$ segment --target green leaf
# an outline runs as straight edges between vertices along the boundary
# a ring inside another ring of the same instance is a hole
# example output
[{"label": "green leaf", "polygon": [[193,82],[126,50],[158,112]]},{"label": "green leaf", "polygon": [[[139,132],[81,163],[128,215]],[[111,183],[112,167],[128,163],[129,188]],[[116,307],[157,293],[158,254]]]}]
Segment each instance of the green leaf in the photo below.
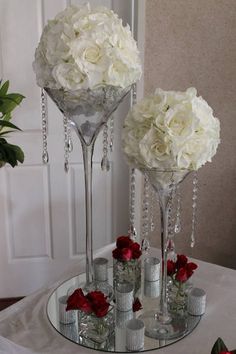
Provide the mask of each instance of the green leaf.
[{"label": "green leaf", "polygon": [[212,349],[211,354],[218,354],[223,351],[228,351],[227,347],[226,346],[221,338],[218,338],[214,345]]},{"label": "green leaf", "polygon": [[11,117],[11,113],[7,113],[3,115],[0,119],[4,120],[5,121],[10,121]]},{"label": "green leaf", "polygon": [[18,161],[22,163],[23,163],[24,159],[24,154],[20,147],[16,146],[17,145],[8,144],[5,139],[0,139],[0,160],[1,160],[8,163],[13,167],[15,167],[18,163]]},{"label": "green leaf", "polygon": [[16,126],[12,123],[4,120],[0,120],[0,127],[9,127],[13,129],[21,131],[21,129]]},{"label": "green leaf", "polygon": [[12,145],[8,144],[10,145],[12,150],[15,152],[16,158],[20,163],[23,163],[24,161],[24,153],[20,147],[16,145]]},{"label": "green leaf", "polygon": [[3,96],[0,95],[0,112],[3,114],[9,113],[13,111],[21,102],[25,97],[22,95],[14,93],[10,94]]},{"label": "green leaf", "polygon": [[8,80],[4,83],[3,83],[2,87],[0,89],[0,95],[6,95],[9,87],[9,80]]}]

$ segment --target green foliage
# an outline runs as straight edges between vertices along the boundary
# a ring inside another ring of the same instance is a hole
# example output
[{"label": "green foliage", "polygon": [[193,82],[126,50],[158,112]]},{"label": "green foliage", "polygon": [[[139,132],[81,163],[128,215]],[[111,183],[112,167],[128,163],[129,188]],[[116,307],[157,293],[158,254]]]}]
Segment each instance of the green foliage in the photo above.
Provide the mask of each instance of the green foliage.
[{"label": "green foliage", "polygon": [[9,163],[12,167],[17,166],[18,162],[23,163],[24,159],[24,154],[20,147],[8,143],[5,138],[7,134],[16,130],[22,130],[12,123],[10,121],[12,117],[12,111],[21,103],[24,98],[24,96],[18,93],[8,93],[9,85],[9,80],[2,84],[2,81],[0,81],[0,161],[7,163]]}]

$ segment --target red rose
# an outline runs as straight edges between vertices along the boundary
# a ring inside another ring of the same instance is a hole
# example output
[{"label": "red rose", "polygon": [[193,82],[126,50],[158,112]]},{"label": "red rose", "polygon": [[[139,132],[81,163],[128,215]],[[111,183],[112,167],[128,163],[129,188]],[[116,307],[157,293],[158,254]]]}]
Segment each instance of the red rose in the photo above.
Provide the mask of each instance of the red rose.
[{"label": "red rose", "polygon": [[105,296],[102,292],[97,290],[98,291],[93,291],[87,294],[86,297],[90,302],[92,307],[93,312],[94,312],[97,317],[102,317],[106,315],[108,311],[110,305],[109,304],[107,301],[107,296]]},{"label": "red rose", "polygon": [[134,312],[138,311],[142,309],[142,305],[139,299],[140,298],[136,298],[134,302],[133,303],[133,312]]},{"label": "red rose", "polygon": [[68,298],[67,303],[66,311],[73,310],[78,310],[78,309],[84,312],[89,313],[92,311],[92,307],[88,299],[85,297],[81,288],[75,290],[72,295]]},{"label": "red rose", "polygon": [[189,278],[188,275],[187,271],[185,267],[180,268],[178,271],[177,271],[175,279],[180,282],[186,282],[188,279]]},{"label": "red rose", "polygon": [[122,258],[121,257],[121,249],[116,248],[116,250],[115,248],[112,252],[113,258],[118,259]]},{"label": "red rose", "polygon": [[226,351],[222,351],[218,354],[232,354],[232,352]]},{"label": "red rose", "polygon": [[198,267],[195,263],[191,262],[187,263],[185,267],[187,272],[188,278],[190,278],[194,272],[194,269],[195,271]]},{"label": "red rose", "polygon": [[185,267],[186,263],[187,265],[188,259],[188,258],[184,255],[177,255],[176,268],[179,269]]},{"label": "red rose", "polygon": [[100,304],[96,307],[93,310],[96,316],[99,317],[103,317],[108,313],[109,305],[110,307],[109,303],[105,302],[105,303]]},{"label": "red rose", "polygon": [[129,236],[121,236],[117,238],[116,244],[117,248],[121,249],[125,248],[129,248],[133,243],[133,242],[130,238]]},{"label": "red rose", "polygon": [[132,252],[130,248],[124,248],[122,249],[121,250],[121,255],[120,260],[124,261],[128,261],[132,259]]},{"label": "red rose", "polygon": [[92,291],[86,295],[86,297],[90,302],[92,305],[101,303],[105,303],[107,298],[101,291],[97,290],[96,291]]},{"label": "red rose", "polygon": [[141,252],[140,245],[136,242],[134,242],[130,247],[130,248],[132,252],[132,258],[134,259],[138,259],[142,254],[142,250]]},{"label": "red rose", "polygon": [[175,262],[174,262],[171,260],[167,260],[167,274],[168,276],[172,276],[175,272],[176,266]]}]

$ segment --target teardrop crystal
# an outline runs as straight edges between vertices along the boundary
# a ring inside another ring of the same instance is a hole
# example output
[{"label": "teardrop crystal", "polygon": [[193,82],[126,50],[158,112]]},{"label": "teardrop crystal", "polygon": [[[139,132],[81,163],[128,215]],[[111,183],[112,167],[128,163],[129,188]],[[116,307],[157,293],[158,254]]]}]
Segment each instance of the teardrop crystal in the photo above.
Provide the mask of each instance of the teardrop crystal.
[{"label": "teardrop crystal", "polygon": [[102,171],[107,171],[107,173],[110,169],[110,163],[108,158],[104,156],[102,159],[101,163],[101,167]]},{"label": "teardrop crystal", "polygon": [[44,151],[42,155],[42,160],[44,164],[47,164],[49,161],[49,156],[47,151]]}]

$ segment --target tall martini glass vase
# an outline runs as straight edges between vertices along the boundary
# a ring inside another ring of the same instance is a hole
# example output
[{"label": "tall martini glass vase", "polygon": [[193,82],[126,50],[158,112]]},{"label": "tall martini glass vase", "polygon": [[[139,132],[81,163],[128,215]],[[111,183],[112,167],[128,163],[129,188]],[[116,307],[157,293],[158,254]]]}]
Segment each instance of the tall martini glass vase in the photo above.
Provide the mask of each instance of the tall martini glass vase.
[{"label": "tall martini glass vase", "polygon": [[74,129],[80,141],[82,148],[84,168],[85,192],[86,229],[86,279],[85,290],[91,290],[96,289],[96,285],[93,276],[93,234],[92,227],[93,223],[92,214],[92,183],[93,161],[93,155],[95,142],[99,133],[108,120],[111,115],[117,108],[124,98],[129,92],[131,88],[122,89],[110,86],[91,90],[65,91],[61,89],[53,89],[45,88],[45,90],[63,114],[68,120],[68,122]]},{"label": "tall martini glass vase", "polygon": [[189,172],[188,170],[180,170],[172,171],[168,170],[162,171],[155,169],[145,169],[141,172],[146,175],[158,196],[161,218],[161,254],[162,258],[161,267],[161,291],[159,308],[156,313],[151,312],[147,312],[141,315],[142,319],[145,324],[145,331],[147,336],[158,339],[175,339],[184,335],[187,329],[186,319],[177,315],[168,312],[167,303],[167,269],[168,237],[168,218],[169,210],[177,185],[182,182]]}]

